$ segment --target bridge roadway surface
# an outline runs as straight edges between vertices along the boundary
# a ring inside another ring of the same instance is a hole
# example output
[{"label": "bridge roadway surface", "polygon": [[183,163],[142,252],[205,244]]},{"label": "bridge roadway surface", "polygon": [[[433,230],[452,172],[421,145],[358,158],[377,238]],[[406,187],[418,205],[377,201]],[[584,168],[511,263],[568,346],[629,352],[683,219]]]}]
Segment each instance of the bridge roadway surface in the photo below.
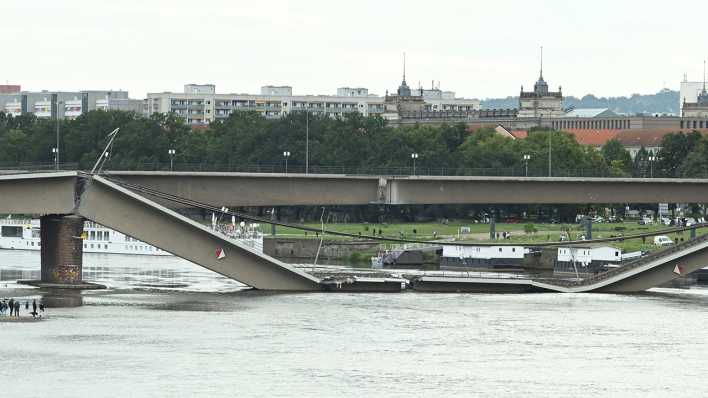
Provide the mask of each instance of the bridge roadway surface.
[{"label": "bridge roadway surface", "polygon": [[[245,245],[225,237],[148,198],[131,191],[106,178],[74,172],[58,172],[9,175],[0,176],[0,213],[29,214],[76,214],[146,242],[206,268],[256,288],[269,290],[313,291],[321,289],[321,280],[300,269],[258,252]],[[518,280],[513,283],[529,291],[586,292],[636,292],[664,283],[708,264],[708,237],[704,236],[614,270],[582,281],[551,279]],[[194,199],[208,201],[216,197],[199,195],[202,190],[227,185],[246,184],[252,189],[268,186],[275,191],[285,178],[290,190],[298,190],[301,203],[322,204],[304,190],[293,188],[299,180],[310,189],[317,189],[331,193],[329,197],[323,196],[320,200],[335,201],[347,193],[332,193],[331,181],[344,189],[346,181],[355,181],[363,187],[372,182],[371,177],[315,176],[295,177],[278,175],[236,176],[229,174],[223,176],[208,172],[205,177],[209,182],[199,186],[198,175],[188,173],[187,183],[172,179],[175,175],[163,176],[148,172],[147,179],[137,180],[128,178],[124,180],[149,186],[148,181],[159,185],[150,186],[159,190],[171,187],[176,190],[175,194],[191,193]],[[683,192],[686,196],[668,196],[670,201],[690,201],[696,194],[685,190],[677,180],[637,180],[633,189],[650,189],[649,196],[659,195],[658,188],[671,192]],[[702,199],[692,201],[705,202],[708,183],[701,180],[687,180],[685,184],[703,193]],[[279,193],[265,191],[266,201],[285,200]],[[222,247],[226,253],[226,258],[217,259],[214,251]],[[507,179],[495,179],[492,184],[503,184]],[[488,283],[501,286],[501,281],[495,280]],[[221,194],[229,194],[230,189],[221,189]],[[674,270],[678,264],[682,270],[677,274]],[[570,186],[580,185],[581,181],[573,181]],[[358,197],[363,198],[362,193],[370,188],[360,190]],[[471,180],[462,179],[464,184],[472,184]],[[536,182],[522,180],[519,184],[526,182],[532,184]],[[134,174],[140,178],[147,178],[142,174]],[[433,277],[422,276],[433,282]],[[433,183],[428,181],[426,186],[431,187]]]},{"label": "bridge roadway surface", "polygon": [[708,179],[619,178],[535,177],[380,176],[317,174],[182,172],[110,171],[106,176],[200,202],[226,206],[338,205],[387,204],[575,204],[630,203],[708,203]]}]

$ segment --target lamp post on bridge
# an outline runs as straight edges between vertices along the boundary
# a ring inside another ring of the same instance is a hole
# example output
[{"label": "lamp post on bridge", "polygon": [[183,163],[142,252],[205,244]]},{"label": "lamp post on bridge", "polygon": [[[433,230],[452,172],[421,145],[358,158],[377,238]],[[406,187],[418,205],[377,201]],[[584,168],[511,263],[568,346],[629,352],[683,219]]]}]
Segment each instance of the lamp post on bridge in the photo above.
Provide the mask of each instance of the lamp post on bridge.
[{"label": "lamp post on bridge", "polygon": [[55,169],[57,170],[59,169],[58,164],[58,149],[57,147],[53,147],[51,151],[53,153],[54,157]]},{"label": "lamp post on bridge", "polygon": [[650,164],[650,178],[653,178],[653,165],[657,158],[656,156],[652,154],[648,158],[648,160]]},{"label": "lamp post on bridge", "polygon": [[283,154],[283,155],[285,159],[285,172],[287,175],[288,171],[288,158],[289,158],[291,154],[292,153],[288,151],[284,151]]},{"label": "lamp post on bridge", "polygon": [[60,120],[59,116],[60,112],[60,106],[64,105],[64,101],[59,101],[57,93],[57,100],[55,101],[56,109],[55,118],[56,126],[56,144],[52,151],[55,157],[55,169],[59,171],[59,164],[60,158],[59,160],[60,137]]},{"label": "lamp post on bridge", "polygon": [[523,158],[525,165],[525,176],[528,177],[528,163],[530,159],[530,155],[524,153]]},{"label": "lamp post on bridge", "polygon": [[411,156],[411,158],[413,162],[413,171],[412,175],[416,176],[416,160],[419,156],[419,154],[417,153],[412,153]]},{"label": "lamp post on bridge", "polygon": [[173,169],[173,160],[176,152],[175,149],[170,149],[169,148],[168,153],[170,156],[170,170],[172,173]]}]

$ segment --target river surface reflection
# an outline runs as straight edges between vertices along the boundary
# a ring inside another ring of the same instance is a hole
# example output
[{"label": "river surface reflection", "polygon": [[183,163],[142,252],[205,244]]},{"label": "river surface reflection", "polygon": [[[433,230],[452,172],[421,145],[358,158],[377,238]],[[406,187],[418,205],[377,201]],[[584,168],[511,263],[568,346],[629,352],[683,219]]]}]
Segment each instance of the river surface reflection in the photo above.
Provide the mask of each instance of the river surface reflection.
[{"label": "river surface reflection", "polygon": [[85,254],[85,279],[108,285],[110,289],[77,293],[37,289],[16,285],[13,280],[39,277],[39,253],[0,251],[0,297],[46,300],[48,311],[42,322],[0,323],[0,397],[149,397],[320,396],[324,397],[401,396],[519,396],[544,397],[614,396],[621,397],[695,397],[708,395],[708,381],[704,375],[708,365],[708,289],[655,289],[642,295],[554,294],[495,295],[491,294],[270,294],[247,290],[237,283],[176,258],[99,255]]}]

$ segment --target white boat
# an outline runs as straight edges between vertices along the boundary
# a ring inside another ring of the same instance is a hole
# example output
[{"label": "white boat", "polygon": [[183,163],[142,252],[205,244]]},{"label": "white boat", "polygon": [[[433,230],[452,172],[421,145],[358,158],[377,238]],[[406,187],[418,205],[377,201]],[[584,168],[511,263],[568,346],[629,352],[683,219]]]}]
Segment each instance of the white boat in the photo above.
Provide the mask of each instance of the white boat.
[{"label": "white boat", "polygon": [[[87,220],[84,224],[83,243],[83,253],[92,253],[162,256],[171,256],[172,254],[127,235]],[[40,219],[1,219],[0,224],[0,249],[31,250],[37,251],[41,250],[40,228]],[[263,235],[260,231],[260,224],[236,224],[233,220],[231,224],[213,224],[212,229],[223,234],[228,237],[252,248],[259,252],[263,253]]]},{"label": "white boat", "polygon": [[[172,254],[126,235],[90,221],[84,222],[83,247],[84,253],[97,253],[163,256],[171,256]],[[2,219],[0,223],[0,249],[30,250],[37,251],[41,250],[40,229],[40,221],[36,219]]]}]

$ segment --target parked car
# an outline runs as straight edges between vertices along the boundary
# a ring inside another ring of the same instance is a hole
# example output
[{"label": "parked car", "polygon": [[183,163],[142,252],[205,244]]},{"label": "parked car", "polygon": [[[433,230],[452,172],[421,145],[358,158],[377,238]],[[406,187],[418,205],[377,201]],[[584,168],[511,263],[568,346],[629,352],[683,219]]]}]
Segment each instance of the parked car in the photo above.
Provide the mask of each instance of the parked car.
[{"label": "parked car", "polygon": [[639,225],[648,225],[652,224],[653,220],[651,218],[647,217],[642,217],[638,222]]},{"label": "parked car", "polygon": [[659,246],[666,246],[674,244],[674,243],[668,236],[664,235],[659,235],[654,237],[654,245]]}]

